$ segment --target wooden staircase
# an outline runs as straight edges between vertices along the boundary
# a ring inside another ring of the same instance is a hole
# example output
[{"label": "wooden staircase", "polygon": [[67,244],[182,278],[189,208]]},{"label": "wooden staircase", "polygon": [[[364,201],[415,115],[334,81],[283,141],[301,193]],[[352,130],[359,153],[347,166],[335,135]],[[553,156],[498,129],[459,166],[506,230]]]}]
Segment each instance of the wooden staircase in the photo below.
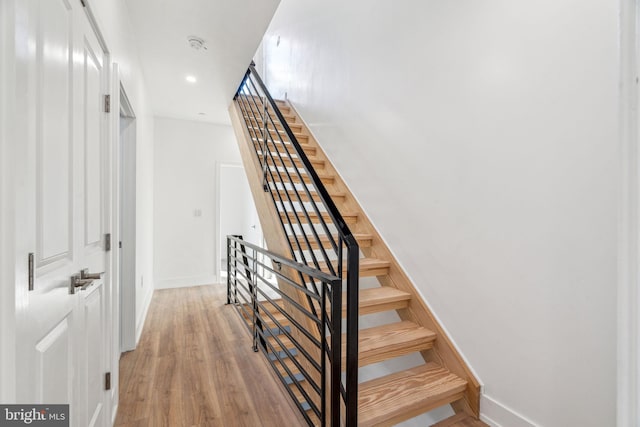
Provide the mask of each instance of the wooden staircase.
[{"label": "wooden staircase", "polygon": [[[276,101],[279,108],[358,242],[361,250],[359,277],[376,277],[380,286],[359,290],[359,316],[395,310],[401,321],[359,330],[359,367],[418,352],[424,360],[423,365],[359,383],[358,412],[358,426],[389,426],[444,405],[451,405],[456,415],[437,424],[438,427],[487,426],[476,419],[479,415],[479,384],[456,350],[379,234],[293,107],[288,102]],[[263,124],[252,116],[245,115],[235,101],[230,108],[230,113],[269,249],[273,251],[284,250],[289,242],[295,240],[295,231],[289,230],[285,236],[278,218],[302,217],[294,212],[275,211],[275,207],[262,188],[260,167],[256,157],[256,149],[261,156],[261,138],[251,137],[246,127],[262,128]],[[318,250],[321,245],[330,246],[329,238],[323,237],[316,242],[301,244],[300,251]],[[292,158],[279,165],[270,164],[270,168],[285,168],[301,167],[300,159]],[[269,125],[269,131],[274,137],[285,132],[280,125]],[[310,215],[301,219],[311,224],[319,221],[318,215]],[[291,362],[289,369],[294,376],[298,373],[295,364]],[[303,404],[305,397],[296,389],[294,393]],[[311,194],[306,200],[319,200],[318,194]],[[280,193],[284,198],[289,190],[281,188]],[[325,264],[321,264],[321,269],[329,271]],[[286,340],[279,341],[286,346]]]}]

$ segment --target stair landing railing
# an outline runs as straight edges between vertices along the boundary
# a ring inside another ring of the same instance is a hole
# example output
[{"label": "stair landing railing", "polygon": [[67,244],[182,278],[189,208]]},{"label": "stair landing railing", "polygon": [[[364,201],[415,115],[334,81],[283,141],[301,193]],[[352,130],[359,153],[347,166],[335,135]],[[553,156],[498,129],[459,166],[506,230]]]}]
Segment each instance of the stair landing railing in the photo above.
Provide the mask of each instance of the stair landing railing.
[{"label": "stair landing railing", "polygon": [[[342,320],[342,283],[341,279],[274,253],[241,239],[241,236],[227,236],[227,303],[235,306],[252,337],[254,351],[262,351],[309,425],[341,426],[341,394]],[[309,296],[320,309],[314,313],[291,297],[282,288],[283,284]],[[317,283],[320,293],[316,294],[297,282],[295,275],[300,275]],[[318,336],[306,328],[306,323],[313,323],[321,332]]]},{"label": "stair landing railing", "polygon": [[[252,63],[249,67],[235,95],[234,100],[241,112],[252,143],[252,148],[262,168],[262,184],[264,191],[269,193],[279,216],[279,221],[287,237],[291,256],[296,262],[339,278],[346,293],[346,321],[340,330],[346,344],[346,356],[340,368],[345,375],[339,390],[343,403],[340,408],[343,421],[348,426],[357,426],[358,378],[358,319],[359,247],[356,240],[277,104],[270,94]],[[310,293],[307,297],[308,305],[315,316],[322,317],[311,295],[318,297],[322,294],[323,284],[311,276],[299,274],[298,279]],[[323,326],[317,332],[322,333]]]}]

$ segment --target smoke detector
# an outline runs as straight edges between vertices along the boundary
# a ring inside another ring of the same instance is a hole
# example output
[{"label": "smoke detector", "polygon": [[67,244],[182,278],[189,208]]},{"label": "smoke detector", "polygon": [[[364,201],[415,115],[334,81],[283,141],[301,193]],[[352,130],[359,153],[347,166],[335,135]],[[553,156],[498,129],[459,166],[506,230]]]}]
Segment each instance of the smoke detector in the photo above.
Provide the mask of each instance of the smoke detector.
[{"label": "smoke detector", "polygon": [[205,45],[205,40],[199,37],[195,36],[188,36],[187,39],[191,48],[195,49],[196,50],[200,50],[202,49],[207,50],[207,48]]}]

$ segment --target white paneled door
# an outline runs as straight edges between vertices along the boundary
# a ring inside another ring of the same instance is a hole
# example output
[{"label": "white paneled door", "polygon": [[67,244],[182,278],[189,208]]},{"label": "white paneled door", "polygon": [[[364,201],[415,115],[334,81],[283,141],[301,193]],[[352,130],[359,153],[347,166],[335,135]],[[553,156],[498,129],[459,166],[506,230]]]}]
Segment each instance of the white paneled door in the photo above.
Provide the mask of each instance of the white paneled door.
[{"label": "white paneled door", "polygon": [[[105,268],[109,254],[105,245],[110,205],[108,131],[105,98],[108,88],[108,59],[79,0],[22,0],[16,4],[17,82],[24,96],[17,108],[25,113],[23,135],[29,151],[25,161],[24,207],[21,213],[28,224],[26,238],[33,253],[34,271],[33,290],[16,289],[16,318],[17,322],[16,357],[17,373],[16,400],[21,403],[70,403],[72,426],[110,426],[110,394],[105,389],[105,380],[110,364],[108,346],[113,333],[110,304],[110,280]],[[71,276],[76,276],[78,287],[71,287]]]}]

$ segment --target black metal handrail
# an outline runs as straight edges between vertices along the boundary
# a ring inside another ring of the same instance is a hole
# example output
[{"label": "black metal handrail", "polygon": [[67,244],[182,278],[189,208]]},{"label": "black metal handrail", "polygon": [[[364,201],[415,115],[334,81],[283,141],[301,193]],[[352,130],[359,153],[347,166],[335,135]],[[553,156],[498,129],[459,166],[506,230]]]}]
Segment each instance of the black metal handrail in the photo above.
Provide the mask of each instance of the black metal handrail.
[{"label": "black metal handrail", "polygon": [[[342,281],[339,277],[327,274],[244,241],[239,236],[227,236],[227,269],[227,303],[235,306],[252,335],[254,351],[262,351],[309,424],[340,426],[341,398],[340,387],[341,382],[342,332]],[[293,299],[277,285],[264,276],[260,271],[267,271],[275,276],[278,282],[287,284],[308,295],[320,308],[318,317]],[[311,292],[291,277],[292,271],[321,284],[319,295]],[[320,339],[316,338],[301,322],[299,318],[308,319],[321,329]],[[296,392],[304,398],[304,403],[298,400]],[[287,326],[280,321],[278,317],[286,319]],[[268,265],[264,259],[269,259],[274,267]]]},{"label": "black metal handrail", "polygon": [[[344,420],[347,426],[357,425],[358,344],[358,306],[359,248],[355,238],[294,133],[252,64],[249,68],[234,98],[243,116],[248,134],[253,142],[253,149],[262,169],[262,182],[265,192],[269,192],[278,213],[281,226],[286,234],[291,255],[294,260],[317,270],[324,270],[344,281],[343,286],[346,291],[346,324],[342,333],[346,338],[346,343],[345,380],[341,387],[344,404]],[[304,277],[300,274],[298,280],[316,295],[320,294],[319,283],[311,276]],[[309,307],[314,314],[318,315],[311,297],[307,295]]]}]

